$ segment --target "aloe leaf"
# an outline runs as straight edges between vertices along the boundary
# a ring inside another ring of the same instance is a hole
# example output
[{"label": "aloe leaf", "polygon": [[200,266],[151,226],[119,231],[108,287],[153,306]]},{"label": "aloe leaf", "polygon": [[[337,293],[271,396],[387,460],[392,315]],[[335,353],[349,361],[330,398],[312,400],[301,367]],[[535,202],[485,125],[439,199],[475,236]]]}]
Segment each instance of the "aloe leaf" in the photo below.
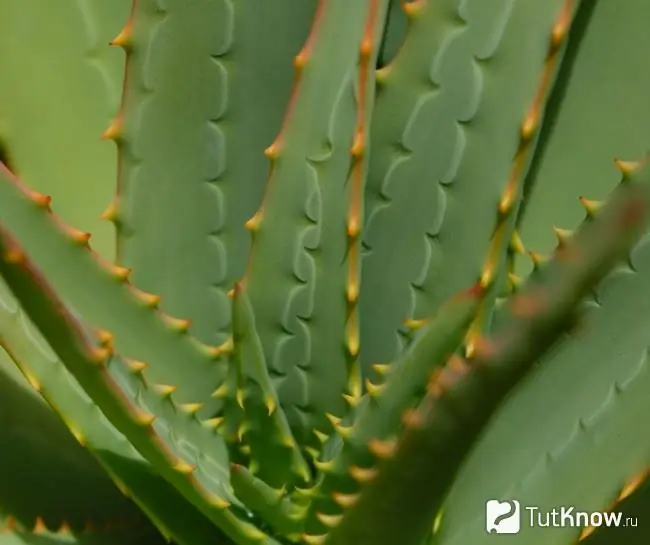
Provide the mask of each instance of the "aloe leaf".
[{"label": "aloe leaf", "polygon": [[[254,237],[244,282],[255,312],[257,328],[276,387],[297,439],[301,442],[312,442],[311,428],[326,424],[323,414],[329,412],[341,414],[347,408],[342,396],[350,388],[359,390],[357,359],[359,347],[355,313],[358,290],[359,231],[362,219],[361,198],[367,141],[366,134],[373,89],[369,82],[374,66],[387,1],[351,2],[344,0],[322,0],[319,5],[310,36],[295,60],[296,76],[294,90],[282,128],[275,141],[266,151],[271,167],[262,205],[247,224]],[[322,323],[336,324],[332,327],[320,327]]]},{"label": "aloe leaf", "polygon": [[186,404],[208,399],[202,415],[212,416],[214,408],[219,406],[218,400],[210,400],[210,394],[220,385],[217,377],[206,377],[206,370],[213,370],[223,362],[221,350],[203,345],[187,334],[187,322],[170,317],[157,309],[158,298],[138,290],[128,280],[129,270],[104,263],[87,246],[89,234],[78,231],[66,225],[51,212],[49,197],[35,193],[27,188],[0,163],[0,222],[10,230],[19,244],[30,256],[39,270],[45,271],[52,286],[65,300],[90,325],[110,332],[114,337],[116,347],[127,357],[151,363],[150,378],[155,383],[178,385],[177,400]]},{"label": "aloe leaf", "polygon": [[237,496],[251,511],[260,517],[275,531],[291,539],[297,539],[301,536],[299,532],[304,513],[304,508],[292,502],[290,497],[286,495],[284,491],[279,491],[271,487],[255,476],[244,466],[232,464],[231,469],[231,482]]},{"label": "aloe leaf", "polygon": [[129,532],[119,528],[96,528],[90,527],[78,532],[74,532],[65,524],[55,529],[49,529],[40,518],[34,525],[28,526],[21,525],[12,517],[3,515],[0,519],[0,545],[164,545],[165,541],[160,535],[150,531],[138,532]]},{"label": "aloe leaf", "polygon": [[[381,462],[372,467],[362,468],[365,485],[340,520],[331,521],[331,530],[323,541],[324,545],[394,544],[417,545],[424,539],[464,459],[505,397],[524,377],[533,365],[575,321],[580,302],[629,252],[645,227],[650,214],[650,187],[630,183],[621,188],[599,215],[576,234],[576,238],[545,267],[544,273],[510,301],[508,317],[491,337],[480,342],[472,356],[465,358],[454,355],[443,369],[434,374],[427,387],[427,393],[418,408],[404,415],[404,428],[393,451],[389,451]],[[649,181],[650,167],[646,166],[638,176]],[[478,541],[474,538],[463,543]]]},{"label": "aloe leaf", "polygon": [[[108,421],[95,404],[85,393],[48,346],[17,305],[11,305],[4,295],[0,301],[0,344],[10,347],[9,351],[17,366],[32,386],[62,417],[78,441],[93,453],[122,491],[134,500],[165,536],[171,537],[180,545],[195,545],[209,542],[214,543],[225,542],[223,537],[214,526],[165,481],[154,473],[150,465]],[[95,490],[93,497],[99,495]]]},{"label": "aloe leaf", "polygon": [[[619,9],[609,2],[583,0],[581,11],[585,12],[575,39],[578,43],[571,45],[573,58],[566,74],[562,74],[562,83],[559,96],[553,97],[554,118],[544,130],[548,134],[526,181],[528,187],[525,211],[519,226],[523,242],[528,250],[545,254],[557,244],[553,227],[569,230],[576,228],[585,213],[577,198],[582,196],[595,200],[604,199],[616,183],[614,157],[639,157],[647,151],[645,147],[650,139],[650,104],[647,97],[650,92],[650,71],[642,68],[647,62],[646,52],[650,46],[650,37],[646,31],[650,15],[648,4],[642,0],[631,0]],[[531,269],[524,257],[517,259],[517,271],[522,275]]]},{"label": "aloe leaf", "polygon": [[100,138],[104,128],[117,111],[123,76],[124,56],[119,50],[110,50],[108,43],[127,16],[131,0],[125,0],[43,3],[38,0],[0,0],[2,31],[0,35],[0,71],[2,78],[0,85],[0,146],[5,149],[12,168],[32,187],[53,196],[56,202],[56,210],[69,222],[94,235],[93,247],[109,259],[115,252],[115,239],[112,226],[100,220],[100,215],[111,197],[117,172],[117,157],[114,147]]},{"label": "aloe leaf", "polygon": [[[402,347],[402,321],[429,315],[449,296],[484,276],[495,282],[497,263],[505,255],[531,147],[557,60],[576,3],[565,0],[500,0],[489,4],[480,0],[447,0],[432,2],[413,2],[405,4],[410,23],[407,35],[395,58],[377,74],[379,87],[371,134],[373,145],[366,196],[368,212],[364,243],[368,249],[363,261],[361,305],[363,364],[391,361]],[[489,316],[489,307],[481,316],[485,322]]]},{"label": "aloe leaf", "polygon": [[210,422],[202,423],[195,416],[200,408],[200,404],[176,404],[171,398],[174,392],[174,386],[149,383],[146,376],[147,364],[134,360],[123,360],[113,352],[110,339],[103,338],[103,347],[92,341],[92,336],[58,298],[24,252],[5,230],[0,230],[0,273],[29,317],[67,368],[110,421],[155,468],[162,476],[238,545],[278,544],[239,515],[246,517],[243,507],[234,495],[228,481],[229,468],[226,447]]},{"label": "aloe leaf", "polygon": [[367,384],[367,403],[357,411],[353,424],[347,425],[338,422],[334,418],[336,432],[342,439],[341,446],[333,457],[326,452],[316,464],[321,473],[321,478],[310,494],[313,498],[307,514],[306,531],[307,535],[318,535],[326,531],[328,518],[338,515],[345,509],[345,498],[358,493],[363,483],[357,480],[356,470],[376,462],[391,445],[400,428],[400,416],[406,409],[410,408],[421,395],[421,391],[428,378],[437,366],[442,366],[446,360],[460,345],[484,294],[479,286],[467,292],[459,294],[444,304],[405,353],[392,364],[384,383],[380,385]]},{"label": "aloe leaf", "polygon": [[[122,109],[105,135],[116,141],[121,159],[117,195],[108,215],[117,225],[120,264],[133,268],[133,281],[146,291],[162,295],[162,309],[192,321],[191,332],[205,343],[223,343],[230,325],[230,304],[226,293],[243,273],[250,240],[243,224],[259,206],[267,167],[263,151],[270,143],[278,126],[291,88],[291,61],[307,33],[316,0],[279,0],[255,5],[227,0],[210,0],[201,2],[142,0],[135,2],[131,17],[112,43],[123,48],[128,56]],[[205,371],[214,374],[222,370]]]},{"label": "aloe leaf", "polygon": [[[650,465],[650,439],[639,433],[638,423],[649,410],[647,391],[649,387],[648,356],[650,330],[646,325],[650,311],[647,300],[639,295],[649,289],[650,250],[647,232],[629,253],[627,263],[614,270],[602,283],[586,303],[584,325],[563,339],[561,343],[538,362],[533,371],[502,407],[468,459],[446,501],[437,544],[488,543],[484,518],[485,502],[491,498],[520,500],[522,506],[538,506],[543,511],[560,505],[573,506],[578,510],[605,511],[628,482],[647,470]],[[554,528],[552,533],[522,525],[518,543],[563,544],[578,537],[581,528]],[[622,190],[633,182],[650,187],[647,165],[637,172],[633,163],[619,163],[624,182]],[[588,216],[585,227],[594,221]]]},{"label": "aloe leaf", "polygon": [[[95,460],[78,443],[14,368],[6,368],[3,364],[0,370],[0,385],[2,392],[0,399],[0,504],[0,512],[11,514],[21,524],[31,527],[38,517],[57,527],[65,521],[78,531],[87,523],[99,525],[118,521],[138,528],[147,523],[136,507],[111,483]],[[94,502],[88,502],[87,497],[94,497]],[[48,454],[47,458],[42,455],[45,450]]]},{"label": "aloe leaf", "polygon": [[240,441],[246,442],[250,449],[250,461],[249,468],[254,475],[271,487],[280,491],[283,487],[299,484],[305,484],[312,479],[310,469],[302,455],[289,426],[284,409],[280,406],[277,394],[269,376],[262,346],[256,330],[254,313],[245,291],[238,282],[234,287],[233,320],[233,334],[234,354],[233,361],[237,364],[239,385],[236,397],[244,411],[244,417],[239,430]]}]

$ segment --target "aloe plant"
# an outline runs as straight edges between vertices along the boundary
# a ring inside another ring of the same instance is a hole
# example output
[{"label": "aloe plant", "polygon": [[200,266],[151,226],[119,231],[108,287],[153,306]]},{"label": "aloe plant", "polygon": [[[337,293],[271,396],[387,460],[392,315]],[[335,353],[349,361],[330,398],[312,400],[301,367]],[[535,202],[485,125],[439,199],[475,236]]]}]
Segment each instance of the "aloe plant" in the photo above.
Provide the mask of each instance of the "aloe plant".
[{"label": "aloe plant", "polygon": [[[650,257],[648,249],[650,106],[650,9],[644,0],[415,0],[194,0],[0,1],[0,329],[1,363],[0,545],[160,543],[246,545],[477,545],[501,542],[546,545],[648,543],[650,440],[643,423],[649,411]],[[590,521],[548,529],[533,516],[564,506],[582,512],[621,513],[623,528]],[[520,502],[520,532],[504,537],[489,534],[486,501]]]}]

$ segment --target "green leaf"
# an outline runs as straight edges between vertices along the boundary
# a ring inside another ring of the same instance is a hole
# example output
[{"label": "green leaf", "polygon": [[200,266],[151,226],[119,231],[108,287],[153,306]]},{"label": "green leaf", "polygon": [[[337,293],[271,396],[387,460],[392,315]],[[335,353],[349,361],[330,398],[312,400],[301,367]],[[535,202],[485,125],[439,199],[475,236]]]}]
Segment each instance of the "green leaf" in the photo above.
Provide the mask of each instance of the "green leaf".
[{"label": "green leaf", "polygon": [[93,247],[109,259],[115,252],[115,236],[111,225],[100,220],[100,215],[110,201],[117,172],[117,155],[112,142],[101,141],[101,135],[117,111],[124,70],[124,55],[118,50],[111,50],[107,44],[126,19],[132,0],[91,0],[44,3],[39,0],[0,0],[2,27],[0,34],[0,73],[0,146],[6,149],[11,166],[32,188],[52,196],[55,200],[56,211],[68,221],[82,229],[94,233]]},{"label": "green leaf", "polygon": [[[404,544],[419,545],[431,529],[431,522],[441,506],[463,461],[499,406],[535,363],[574,322],[580,302],[629,252],[650,219],[650,166],[646,165],[634,175],[647,185],[626,183],[612,198],[608,206],[591,222],[578,232],[574,240],[545,267],[542,274],[531,281],[523,291],[511,299],[507,315],[494,335],[479,344],[473,355],[465,359],[455,356],[429,383],[425,397],[417,409],[406,415],[404,428],[394,451],[373,467],[364,467],[362,482],[366,483],[340,521],[333,521],[324,545]],[[462,543],[478,543],[476,534]],[[483,526],[481,536],[487,535]]]},{"label": "green leaf", "polygon": [[[0,299],[0,337],[2,344],[10,348],[10,354],[18,367],[32,385],[62,417],[77,439],[94,454],[119,487],[133,499],[165,536],[170,536],[180,545],[200,545],[207,542],[215,543],[226,542],[215,526],[204,517],[161,477],[155,474],[152,467],[110,423],[52,351],[16,304],[4,295]],[[93,500],[92,505],[102,498],[102,489],[96,485],[88,494]],[[79,506],[67,506],[66,510],[70,513],[81,510]],[[71,477],[79,473],[75,468],[68,468]],[[33,489],[42,492],[43,486]],[[39,504],[32,497],[33,506]]]}]

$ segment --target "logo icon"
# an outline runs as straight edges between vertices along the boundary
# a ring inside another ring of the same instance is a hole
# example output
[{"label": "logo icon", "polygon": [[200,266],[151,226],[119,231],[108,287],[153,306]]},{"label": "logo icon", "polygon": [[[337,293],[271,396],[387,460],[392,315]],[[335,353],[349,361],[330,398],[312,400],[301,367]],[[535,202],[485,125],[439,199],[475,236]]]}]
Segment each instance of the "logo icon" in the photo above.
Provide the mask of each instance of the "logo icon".
[{"label": "logo icon", "polygon": [[516,500],[507,500],[503,501],[495,500],[490,500],[486,502],[486,531],[490,534],[515,534],[519,533],[521,524],[520,517],[520,502]]}]

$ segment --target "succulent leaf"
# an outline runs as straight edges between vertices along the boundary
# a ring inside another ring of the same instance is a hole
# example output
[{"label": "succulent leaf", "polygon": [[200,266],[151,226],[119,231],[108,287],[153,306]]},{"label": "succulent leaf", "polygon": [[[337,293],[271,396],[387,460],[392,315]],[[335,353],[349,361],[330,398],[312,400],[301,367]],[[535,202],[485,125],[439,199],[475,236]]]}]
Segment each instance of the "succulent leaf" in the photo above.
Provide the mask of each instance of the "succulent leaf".
[{"label": "succulent leaf", "polygon": [[[193,545],[208,542],[217,542],[224,539],[217,529],[163,479],[154,473],[149,464],[109,422],[48,346],[18,306],[10,310],[8,298],[3,296],[4,301],[0,301],[0,345],[10,346],[10,354],[18,367],[32,386],[60,415],[79,443],[89,449],[97,458],[125,495],[133,499],[156,525],[163,535],[173,538],[180,545]],[[85,472],[80,474],[87,480]],[[66,480],[66,488],[71,485]],[[75,509],[82,513],[78,505]]]},{"label": "succulent leaf", "polygon": [[500,230],[499,207],[506,219],[516,213],[522,179],[528,159],[526,152],[537,125],[564,33],[554,37],[555,30],[568,28],[576,1],[501,0],[488,4],[480,0],[416,2],[406,4],[410,27],[396,58],[378,74],[380,89],[373,117],[371,137],[374,151],[370,162],[366,194],[368,214],[364,243],[369,248],[363,263],[361,307],[363,358],[366,363],[391,360],[401,347],[399,329],[404,320],[429,315],[445,298],[480,279],[491,240],[496,240],[494,262],[507,251],[509,225]]},{"label": "succulent leaf", "polygon": [[111,196],[117,171],[116,153],[111,144],[100,139],[100,135],[118,109],[124,61],[122,52],[105,47],[127,16],[131,0],[125,0],[43,3],[38,0],[0,0],[3,27],[0,36],[0,71],[3,75],[0,85],[0,146],[8,151],[12,168],[35,190],[51,195],[55,200],[57,213],[79,228],[93,233],[93,248],[107,258],[112,258],[115,251],[114,235],[112,226],[100,220],[100,216]]},{"label": "succulent leaf", "polygon": [[250,523],[239,518],[229,507],[244,509],[236,498],[228,482],[229,467],[226,448],[219,435],[195,418],[198,409],[193,406],[173,403],[169,397],[170,391],[151,388],[144,377],[145,364],[135,360],[122,360],[109,345],[100,347],[57,297],[24,252],[5,230],[0,229],[0,273],[32,321],[39,329],[53,350],[84,389],[94,400],[109,420],[154,467],[170,483],[207,517],[217,525],[238,545],[266,544],[276,545],[276,542]]},{"label": "succulent leaf", "polygon": [[[81,530],[88,522],[99,526],[117,521],[135,528],[146,526],[146,521],[134,505],[115,488],[91,455],[80,446],[66,428],[33,391],[30,386],[15,369],[6,368],[4,364],[0,367],[0,386],[2,393],[0,404],[0,513],[13,516],[13,520],[30,529],[40,517],[55,529],[65,521],[74,529]],[[96,502],[88,502],[87,498],[97,494]]]},{"label": "succulent leaf", "polygon": [[244,288],[238,282],[234,289],[233,316],[232,320],[233,328],[234,353],[233,360],[238,369],[238,387],[236,396],[244,411],[244,418],[241,424],[239,440],[250,446],[250,464],[256,477],[272,488],[277,489],[298,484],[304,485],[311,480],[311,473],[289,426],[284,409],[280,406],[278,397],[268,372],[263,350],[255,325],[254,313]]},{"label": "succulent leaf", "polygon": [[[210,395],[219,384],[218,377],[206,378],[206,369],[215,369],[220,363],[223,354],[216,348],[200,344],[186,333],[186,322],[174,320],[156,310],[157,301],[135,289],[128,281],[129,269],[105,264],[86,246],[91,234],[73,229],[63,223],[51,212],[49,197],[33,192],[26,187],[0,163],[0,217],[3,225],[11,231],[17,242],[29,255],[39,269],[48,271],[48,280],[56,291],[93,327],[110,332],[119,351],[129,358],[156,363],[150,370],[150,380],[156,383],[178,385],[177,400],[183,404],[203,400],[206,406],[199,414],[211,415],[212,408]],[[139,335],[132,335],[132,331],[140,331]]]},{"label": "succulent leaf", "polygon": [[541,278],[536,278],[509,302],[508,317],[494,335],[480,342],[473,355],[466,359],[455,356],[428,382],[427,393],[418,408],[405,414],[404,427],[394,452],[367,471],[359,498],[344,514],[339,524],[334,525],[323,542],[327,545],[414,543],[424,540],[461,463],[499,405],[516,384],[522,380],[534,362],[550,348],[576,319],[576,306],[629,251],[644,229],[650,216],[650,168],[647,164],[638,175],[646,184],[628,184],[622,187],[594,220],[583,227],[569,246],[546,265]]},{"label": "succulent leaf", "polygon": [[[133,269],[133,281],[143,290],[161,295],[164,311],[192,320],[191,332],[204,342],[217,345],[225,341],[229,333],[230,305],[226,293],[243,272],[250,240],[243,225],[261,201],[266,162],[262,152],[272,138],[291,88],[290,63],[306,33],[314,10],[315,0],[282,0],[250,10],[245,4],[228,0],[210,0],[201,2],[142,0],[135,2],[130,18],[112,44],[125,50],[127,61],[122,107],[106,135],[116,142],[120,159],[120,171],[113,213],[118,231],[120,264]],[[224,369],[205,369],[205,373],[216,375]]]},{"label": "succulent leaf", "polygon": [[[347,392],[349,384],[358,385],[355,361],[358,350],[355,307],[358,290],[358,234],[361,227],[361,203],[367,118],[374,86],[366,83],[373,70],[387,1],[351,2],[345,0],[320,0],[309,38],[295,60],[296,74],[294,89],[282,128],[273,144],[266,151],[271,167],[262,205],[248,223],[254,238],[244,283],[255,310],[257,328],[271,373],[276,376],[278,393],[299,441],[312,441],[311,429],[325,425],[324,413],[342,414],[346,408],[342,395]],[[350,195],[350,207],[342,195]],[[333,324],[328,327],[319,327],[321,323]]]},{"label": "succulent leaf", "polygon": [[[485,498],[517,497],[523,505],[539,506],[542,511],[557,505],[573,505],[579,510],[594,511],[606,509],[630,480],[647,470],[650,465],[650,443],[637,430],[639,418],[648,411],[648,329],[645,324],[650,311],[647,301],[638,295],[647,291],[650,254],[647,233],[627,255],[627,262],[614,270],[592,294],[584,308],[584,326],[574,331],[537,363],[531,374],[499,411],[491,427],[474,449],[448,496],[437,545],[456,545],[470,541],[480,544],[486,535],[483,517]],[[619,192],[637,183],[650,188],[646,165],[639,170],[624,176]],[[544,543],[545,535],[541,528],[521,528],[521,543]],[[565,543],[579,534],[578,528],[556,528],[556,543]],[[531,276],[531,282],[541,275],[541,271]],[[588,227],[592,221],[588,216],[583,227]],[[513,483],[512,474],[522,476]],[[507,318],[498,316],[496,325]],[[485,475],[485,467],[492,469]]]},{"label": "succulent leaf", "polygon": [[394,439],[399,433],[401,415],[422,397],[423,384],[427,382],[428,377],[452,355],[461,343],[484,295],[479,285],[471,290],[457,295],[441,307],[435,316],[399,359],[392,364],[383,383],[376,386],[369,385],[366,403],[357,410],[350,424],[334,424],[334,432],[342,438],[341,445],[333,457],[324,456],[320,464],[324,468],[320,481],[314,491],[314,498],[309,507],[306,529],[308,534],[319,534],[328,530],[318,520],[324,515],[340,515],[343,510],[337,499],[341,495],[357,495],[363,484],[356,478],[355,469],[371,466],[383,458],[391,455]]},{"label": "succulent leaf", "polygon": [[[552,97],[550,108],[556,111],[553,118],[544,128],[545,136],[527,180],[526,211],[519,220],[522,239],[529,250],[545,254],[554,248],[556,240],[552,227],[575,230],[585,214],[578,197],[584,196],[596,200],[605,198],[616,184],[616,167],[612,161],[614,157],[629,158],[638,157],[646,153],[650,135],[650,103],[646,100],[650,89],[650,71],[643,68],[647,62],[646,52],[650,46],[650,38],[646,30],[648,7],[644,0],[629,0],[620,10],[607,1],[583,0],[574,37],[570,41],[570,61],[564,69],[557,95]],[[518,260],[518,274],[526,273],[531,267],[521,255]]]}]

